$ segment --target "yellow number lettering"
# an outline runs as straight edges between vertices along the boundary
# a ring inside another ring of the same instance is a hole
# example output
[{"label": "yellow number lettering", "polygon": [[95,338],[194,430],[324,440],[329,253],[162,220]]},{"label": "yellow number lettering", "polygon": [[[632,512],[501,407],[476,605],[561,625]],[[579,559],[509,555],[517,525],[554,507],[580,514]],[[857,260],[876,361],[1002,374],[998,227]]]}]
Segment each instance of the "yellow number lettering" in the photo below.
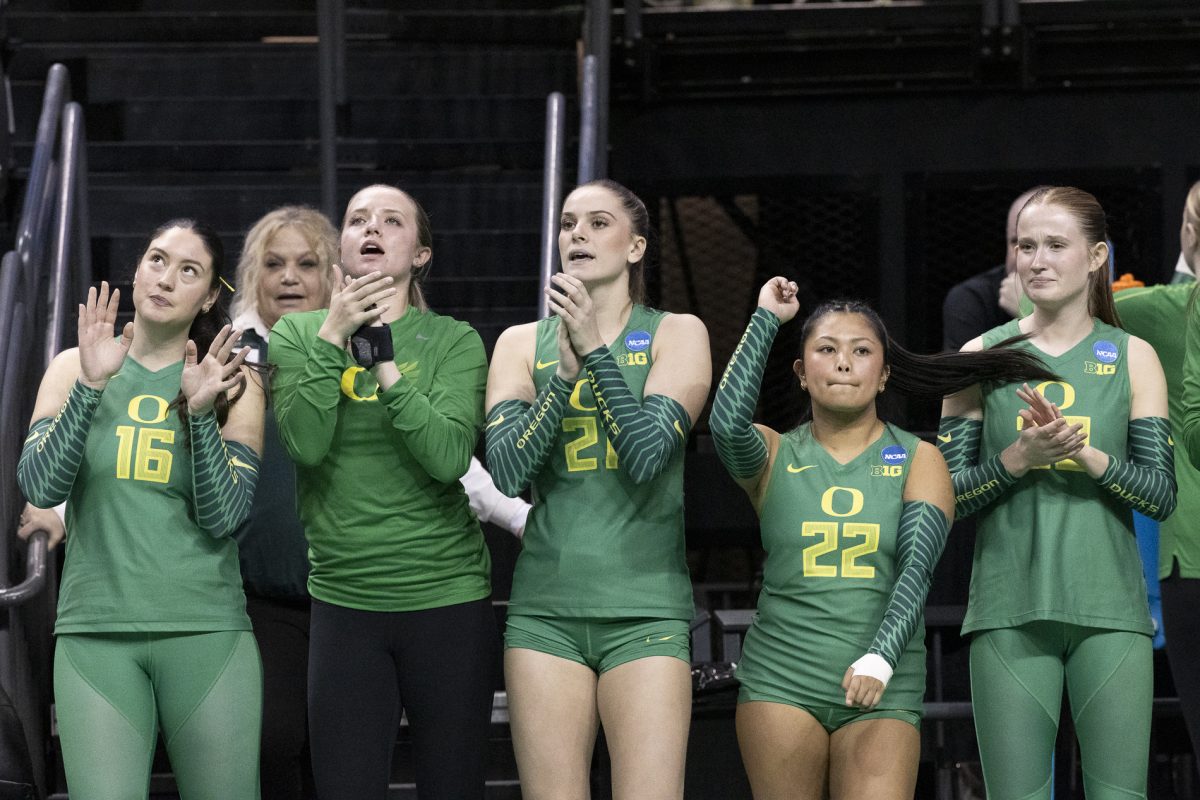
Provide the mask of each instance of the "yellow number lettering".
[{"label": "yellow number lettering", "polygon": [[871,566],[860,565],[855,563],[856,559],[878,551],[880,529],[878,524],[848,522],[844,524],[842,531],[844,537],[862,538],[863,541],[842,551],[841,572],[843,578],[861,578],[870,579],[875,577],[875,568]]},{"label": "yellow number lettering", "polygon": [[156,444],[173,444],[175,431],[167,429],[141,429],[137,443],[134,476],[135,480],[165,483],[169,482],[173,458],[171,450],[155,447]]},{"label": "yellow number lettering", "polygon": [[174,454],[170,450],[154,446],[160,444],[170,445],[174,443],[175,431],[168,429],[142,428],[137,430],[132,426],[118,426],[115,432],[119,441],[117,454],[116,475],[118,479],[130,479],[131,475],[134,480],[164,483],[169,483]]},{"label": "yellow number lettering", "polygon": [[565,452],[568,471],[572,472],[593,470],[597,469],[598,462],[595,457],[581,457],[579,452],[598,442],[597,424],[595,418],[587,417],[571,417],[563,419],[562,428],[565,433],[570,433],[574,431],[581,431],[581,435],[565,445]]},{"label": "yellow number lettering", "polygon": [[[858,559],[878,551],[880,526],[873,523],[839,523],[831,521],[809,521],[803,523],[801,533],[803,537],[821,537],[821,541],[803,548],[803,577],[837,577],[870,579],[875,577],[875,567],[856,563]],[[821,564],[816,560],[825,554],[838,551],[841,537],[863,540],[841,551],[840,570],[837,564]]]},{"label": "yellow number lettering", "polygon": [[136,430],[133,426],[118,426],[115,431],[119,440],[116,469],[116,478],[121,479],[130,479],[130,467]]},{"label": "yellow number lettering", "polygon": [[837,549],[839,524],[835,522],[803,522],[802,537],[822,537],[822,541],[804,548],[803,553],[803,576],[808,577],[836,577],[838,573],[837,566],[817,563],[817,558]]}]

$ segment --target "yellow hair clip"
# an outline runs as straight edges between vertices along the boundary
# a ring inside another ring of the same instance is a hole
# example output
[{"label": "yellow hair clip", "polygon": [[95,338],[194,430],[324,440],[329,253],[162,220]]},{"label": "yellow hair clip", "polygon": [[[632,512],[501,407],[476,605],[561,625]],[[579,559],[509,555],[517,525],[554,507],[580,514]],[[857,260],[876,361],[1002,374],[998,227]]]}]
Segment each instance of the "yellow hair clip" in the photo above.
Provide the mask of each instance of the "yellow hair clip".
[{"label": "yellow hair clip", "polygon": [[235,288],[222,277],[218,277],[221,283],[231,294],[236,292]]}]

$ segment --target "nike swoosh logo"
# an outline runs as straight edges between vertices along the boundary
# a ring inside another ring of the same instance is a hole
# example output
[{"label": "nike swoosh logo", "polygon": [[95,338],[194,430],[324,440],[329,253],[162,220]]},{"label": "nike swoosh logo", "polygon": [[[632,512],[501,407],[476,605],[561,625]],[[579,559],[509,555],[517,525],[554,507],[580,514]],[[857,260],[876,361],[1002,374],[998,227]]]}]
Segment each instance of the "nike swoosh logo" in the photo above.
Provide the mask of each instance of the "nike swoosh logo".
[{"label": "nike swoosh logo", "polygon": [[952,434],[941,435],[943,434],[937,434],[937,438],[939,442],[946,443],[950,443],[952,440]]},{"label": "nike swoosh logo", "polygon": [[428,340],[429,337],[418,333],[418,334],[415,335],[415,339],[420,341],[424,341]]},{"label": "nike swoosh logo", "polygon": [[505,417],[502,413],[498,418],[490,422],[485,426],[485,430],[492,428],[500,424],[504,421]]},{"label": "nike swoosh logo", "polygon": [[1174,446],[1175,444],[1173,437],[1169,435],[1168,438],[1168,445],[1170,446]]},{"label": "nike swoosh logo", "polygon": [[675,638],[676,634],[663,637],[659,638],[646,637],[646,643],[661,642],[668,641]]},{"label": "nike swoosh logo", "polygon": [[813,468],[816,465],[808,465],[797,467],[789,463],[787,467],[787,471],[794,474],[796,473],[800,473]]},{"label": "nike swoosh logo", "polygon": [[255,469],[252,465],[247,463],[243,461],[237,456],[231,456],[230,461],[233,466],[252,470]]},{"label": "nike swoosh logo", "polygon": [[673,422],[675,431],[680,435],[680,437],[686,441],[686,435],[682,428],[681,424],[678,419]]},{"label": "nike swoosh logo", "polygon": [[536,369],[539,370],[544,369],[559,363],[559,360],[555,360],[547,362],[544,362],[539,359],[536,363]]},{"label": "nike swoosh logo", "polygon": [[25,444],[27,444],[35,439],[40,435],[40,431],[35,430],[30,432],[25,441]]}]

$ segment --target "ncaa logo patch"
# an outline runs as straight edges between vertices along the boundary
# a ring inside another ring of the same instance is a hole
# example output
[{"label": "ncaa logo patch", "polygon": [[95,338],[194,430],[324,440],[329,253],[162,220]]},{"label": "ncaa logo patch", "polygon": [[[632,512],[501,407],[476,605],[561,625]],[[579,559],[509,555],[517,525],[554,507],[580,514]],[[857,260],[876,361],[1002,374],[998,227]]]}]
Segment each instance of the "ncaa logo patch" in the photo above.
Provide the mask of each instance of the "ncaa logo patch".
[{"label": "ncaa logo patch", "polygon": [[1099,340],[1093,344],[1093,352],[1096,359],[1100,362],[1106,364],[1112,364],[1119,358],[1119,351],[1117,345],[1107,340]]},{"label": "ncaa logo patch", "polygon": [[881,452],[881,457],[884,463],[888,465],[900,465],[906,462],[908,455],[906,450],[902,446],[896,445],[892,445],[884,448]]},{"label": "ncaa logo patch", "polygon": [[631,352],[641,352],[646,350],[651,345],[651,335],[648,331],[642,330],[637,330],[629,333],[625,337],[624,342],[626,349]]}]

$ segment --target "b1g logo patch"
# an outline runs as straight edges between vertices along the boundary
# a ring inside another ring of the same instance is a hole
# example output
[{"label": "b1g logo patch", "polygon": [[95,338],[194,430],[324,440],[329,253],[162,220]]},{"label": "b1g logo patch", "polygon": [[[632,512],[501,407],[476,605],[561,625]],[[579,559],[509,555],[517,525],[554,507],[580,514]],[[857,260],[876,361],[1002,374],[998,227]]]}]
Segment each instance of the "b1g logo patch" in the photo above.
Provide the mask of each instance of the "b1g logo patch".
[{"label": "b1g logo patch", "polygon": [[631,352],[642,352],[648,349],[651,343],[651,335],[648,331],[642,330],[637,330],[629,333],[625,337],[624,342],[626,349]]},{"label": "b1g logo patch", "polygon": [[1103,364],[1112,364],[1118,360],[1119,352],[1117,345],[1107,340],[1099,340],[1093,344],[1093,353],[1097,361]]},{"label": "b1g logo patch", "polygon": [[884,465],[873,465],[870,474],[874,477],[895,477],[902,475],[903,467],[909,455],[901,445],[891,445],[882,449],[880,456]]}]

